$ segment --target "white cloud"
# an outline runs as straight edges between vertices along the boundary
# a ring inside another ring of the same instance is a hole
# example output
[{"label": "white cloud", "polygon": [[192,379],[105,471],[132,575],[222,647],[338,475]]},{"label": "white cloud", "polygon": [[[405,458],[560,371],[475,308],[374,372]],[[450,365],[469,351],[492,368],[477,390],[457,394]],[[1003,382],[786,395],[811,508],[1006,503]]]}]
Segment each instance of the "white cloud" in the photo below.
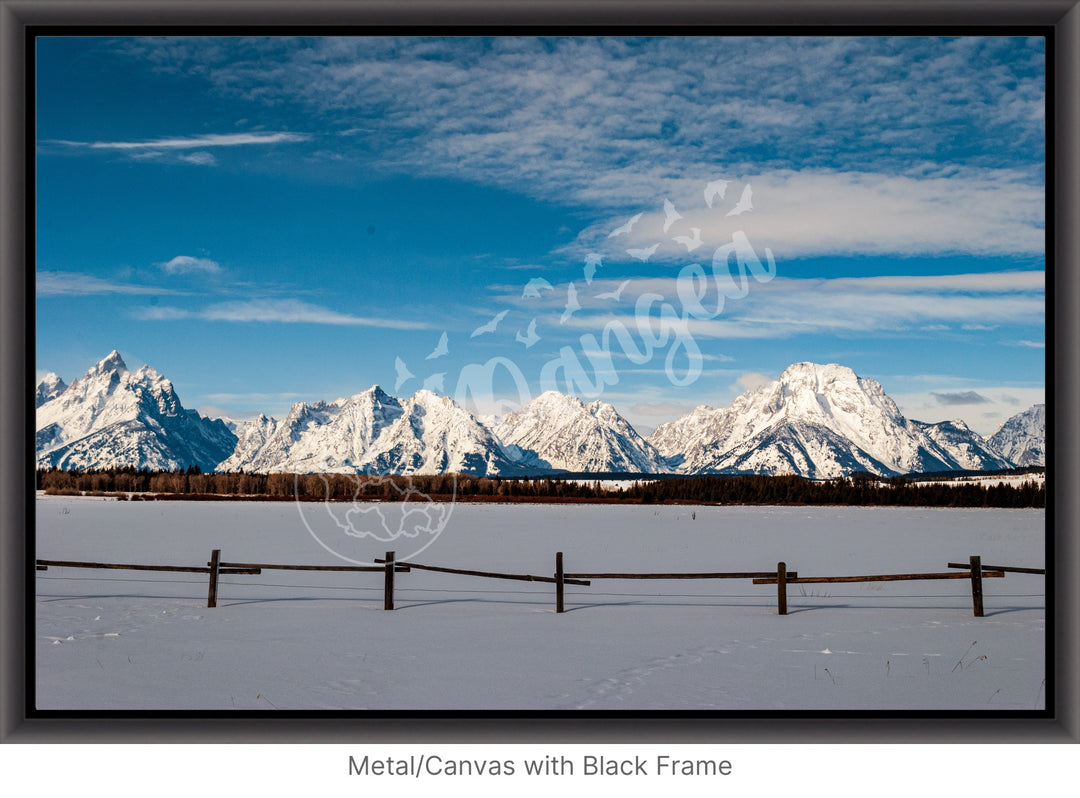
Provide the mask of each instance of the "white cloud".
[{"label": "white cloud", "polygon": [[755,372],[749,372],[741,375],[736,381],[735,385],[739,393],[745,393],[772,383],[775,379],[766,375]]},{"label": "white cloud", "polygon": [[[999,273],[818,279],[775,278],[762,284],[749,280],[746,296],[725,298],[715,319],[687,319],[688,330],[697,339],[771,339],[818,332],[875,333],[900,333],[930,326],[958,327],[993,324],[1041,325],[1045,323],[1044,273],[1040,271],[1015,271]],[[634,303],[638,296],[648,293],[663,295],[680,316],[684,312],[678,297],[676,273],[669,277],[633,279],[626,288],[617,309],[579,295],[587,309],[616,310],[616,314],[577,313],[563,326],[593,332],[614,319],[634,330],[637,326]],[[620,282],[616,279],[593,281],[593,294],[614,289]],[[701,302],[708,310],[716,310],[720,299],[714,286]],[[563,297],[531,300],[549,312],[554,311]],[[508,295],[507,302],[524,302]],[[654,309],[652,324],[657,324]]]},{"label": "white cloud", "polygon": [[190,164],[199,165],[213,166],[217,164],[217,160],[213,154],[208,152],[196,152],[188,155],[183,155],[179,156],[179,160]]},{"label": "white cloud", "polygon": [[168,261],[158,264],[164,271],[170,274],[203,273],[213,274],[221,271],[221,265],[210,259],[181,255],[175,257]]},{"label": "white cloud", "polygon": [[171,321],[189,318],[193,315],[191,312],[184,309],[170,306],[159,306],[155,305],[149,307],[136,309],[133,313],[134,317],[141,320],[152,321]]},{"label": "white cloud", "polygon": [[89,142],[61,141],[53,142],[76,147],[85,147],[91,149],[127,150],[138,150],[157,151],[171,149],[200,149],[210,147],[226,147],[248,145],[263,145],[307,141],[310,137],[304,134],[279,132],[273,133],[206,134],[201,136],[163,138],[141,141],[103,141]]},{"label": "white cloud", "polygon": [[201,309],[189,310],[173,307],[153,307],[140,309],[134,313],[140,320],[170,321],[188,319],[198,319],[208,321],[280,323],[300,323],[342,326],[364,326],[404,330],[432,328],[428,323],[393,319],[356,316],[298,300],[255,299],[250,300],[216,303]]},{"label": "white cloud", "polygon": [[[980,255],[1013,254],[1042,255],[1045,249],[1044,190],[1037,176],[1016,170],[970,169],[948,176],[898,176],[884,173],[786,170],[752,175],[729,186],[724,200],[715,200],[713,208],[706,207],[702,191],[711,178],[707,171],[698,178],[677,181],[671,188],[682,218],[664,234],[661,198],[654,198],[639,208],[644,214],[629,234],[609,239],[609,232],[625,220],[610,215],[583,231],[565,253],[575,255],[596,250],[613,262],[627,261],[626,248],[662,244],[652,259],[657,262],[704,262],[737,231],[743,231],[762,257],[768,247],[778,259],[835,254],[935,255],[965,253]],[[751,186],[753,208],[748,212],[728,217],[745,186]],[[687,236],[697,227],[704,244],[690,253],[673,238]]]},{"label": "white cloud", "polygon": [[215,148],[304,142],[311,139],[307,134],[276,132],[269,133],[208,134],[190,137],[167,137],[138,141],[99,141],[89,142],[65,140],[51,140],[40,142],[45,153],[49,147],[61,147],[71,151],[81,151],[85,152],[102,151],[122,153],[131,160],[187,164],[201,166],[217,166],[217,157],[207,148]]}]

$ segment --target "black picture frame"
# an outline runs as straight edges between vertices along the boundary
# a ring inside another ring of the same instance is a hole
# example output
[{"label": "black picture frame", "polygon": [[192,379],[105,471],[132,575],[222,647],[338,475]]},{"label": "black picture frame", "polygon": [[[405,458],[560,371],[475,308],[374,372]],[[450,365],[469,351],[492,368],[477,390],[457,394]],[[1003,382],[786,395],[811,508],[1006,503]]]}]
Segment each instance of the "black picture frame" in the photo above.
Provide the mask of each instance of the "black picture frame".
[{"label": "black picture frame", "polygon": [[[1075,574],[1078,566],[1077,443],[1077,362],[1080,250],[1076,221],[1080,211],[1080,0],[899,2],[779,0],[652,3],[635,0],[553,0],[509,4],[486,0],[395,2],[229,2],[190,4],[173,0],[54,2],[47,0],[0,0],[0,328],[0,480],[0,658],[0,742],[340,742],[343,731],[354,741],[413,742],[418,738],[458,743],[563,741],[788,743],[795,742],[1080,742],[1080,598]],[[1055,686],[1051,717],[984,720],[943,716],[928,726],[924,717],[824,717],[794,713],[782,718],[690,718],[673,713],[627,723],[616,717],[561,717],[517,719],[477,712],[447,718],[389,712],[372,721],[312,715],[272,717],[254,726],[247,717],[214,717],[210,723],[199,713],[117,713],[61,718],[29,717],[26,706],[28,608],[33,604],[32,567],[28,567],[33,464],[28,397],[34,381],[32,265],[28,260],[27,208],[32,195],[32,142],[27,141],[27,46],[31,36],[49,31],[196,31],[207,27],[245,32],[301,28],[328,33],[342,26],[506,32],[550,28],[583,33],[616,27],[622,32],[748,26],[779,34],[896,30],[929,32],[957,29],[1004,32],[1017,28],[1045,28],[1052,38],[1048,105],[1053,111],[1048,143],[1055,171],[1046,177],[1055,216],[1046,259],[1054,264],[1047,308],[1050,429],[1047,518],[1051,526],[1056,569],[1048,631],[1055,643],[1053,661],[1046,664]]]}]

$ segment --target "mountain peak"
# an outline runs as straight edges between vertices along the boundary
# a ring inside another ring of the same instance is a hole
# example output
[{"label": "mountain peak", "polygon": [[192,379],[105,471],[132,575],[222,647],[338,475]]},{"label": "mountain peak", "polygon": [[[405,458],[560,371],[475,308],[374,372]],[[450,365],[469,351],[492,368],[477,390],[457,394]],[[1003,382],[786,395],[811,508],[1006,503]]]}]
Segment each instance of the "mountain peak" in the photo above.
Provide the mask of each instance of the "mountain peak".
[{"label": "mountain peak", "polygon": [[49,401],[60,395],[66,390],[67,386],[57,373],[49,372],[41,379],[36,387],[36,394],[35,407],[39,407]]},{"label": "mountain peak", "polygon": [[1025,411],[1010,418],[988,439],[988,443],[1001,454],[1021,466],[1046,466],[1046,419],[1045,404],[1036,404]]},{"label": "mountain peak", "polygon": [[779,379],[781,383],[796,383],[813,384],[819,388],[825,384],[832,382],[856,382],[859,378],[851,368],[837,364],[820,364],[808,362],[801,362],[789,366],[781,374]]},{"label": "mountain peak", "polygon": [[98,373],[104,373],[112,371],[118,371],[122,372],[128,370],[127,365],[117,350],[114,349],[103,359],[96,364],[92,370]]},{"label": "mountain peak", "polygon": [[504,444],[513,448],[527,459],[554,469],[574,472],[595,471],[615,471],[660,473],[667,470],[667,465],[652,445],[642,439],[612,406],[597,400],[585,405],[580,398],[548,390],[496,424],[495,433]]},{"label": "mountain peak", "polygon": [[77,468],[104,468],[124,466],[159,469],[183,469],[193,464],[210,471],[235,447],[237,439],[223,422],[213,421],[183,407],[170,382],[146,365],[133,374],[115,349],[59,396],[38,406],[36,416],[37,461],[40,467]]}]

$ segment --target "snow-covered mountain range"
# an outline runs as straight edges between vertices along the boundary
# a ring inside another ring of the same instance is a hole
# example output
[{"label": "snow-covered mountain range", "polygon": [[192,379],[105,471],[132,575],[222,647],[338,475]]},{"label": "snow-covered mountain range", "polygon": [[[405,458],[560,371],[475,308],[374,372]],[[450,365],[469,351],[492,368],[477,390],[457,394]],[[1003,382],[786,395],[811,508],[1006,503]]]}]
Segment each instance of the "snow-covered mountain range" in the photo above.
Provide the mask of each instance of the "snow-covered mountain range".
[{"label": "snow-covered mountain range", "polygon": [[590,402],[549,390],[501,420],[484,422],[448,398],[423,389],[406,399],[392,397],[376,386],[348,398],[295,404],[286,418],[278,420],[261,415],[249,421],[224,423],[183,408],[170,382],[147,365],[132,373],[115,350],[69,386],[52,373],[37,386],[37,459],[39,467],[82,468],[122,466],[174,469],[195,465],[204,471],[313,472],[432,474],[453,472],[495,476],[560,472],[726,474],[740,473],[797,474],[811,478],[829,478],[863,470],[884,475],[942,470],[986,470],[1045,464],[1045,407],[1040,405],[1009,420],[994,436],[985,440],[959,420],[932,424],[906,419],[876,381],[861,378],[844,366],[801,363],[788,367],[776,381],[741,395],[728,408],[701,407],[642,438],[610,403]]}]

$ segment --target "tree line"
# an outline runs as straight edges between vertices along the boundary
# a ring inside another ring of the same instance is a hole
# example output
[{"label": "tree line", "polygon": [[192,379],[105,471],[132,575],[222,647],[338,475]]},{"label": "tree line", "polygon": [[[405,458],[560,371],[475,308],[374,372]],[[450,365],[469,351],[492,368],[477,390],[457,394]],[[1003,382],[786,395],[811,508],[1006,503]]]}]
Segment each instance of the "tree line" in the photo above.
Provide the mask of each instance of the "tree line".
[{"label": "tree line", "polygon": [[224,498],[321,501],[387,500],[391,501],[466,500],[519,502],[538,501],[597,501],[648,504],[681,503],[712,504],[916,506],[1021,508],[1045,507],[1045,486],[1033,478],[1016,485],[991,479],[953,484],[906,477],[883,478],[869,475],[855,475],[821,482],[796,476],[736,475],[650,478],[634,475],[630,483],[618,489],[604,485],[600,479],[541,477],[484,477],[456,474],[426,476],[260,473],[204,473],[194,466],[180,472],[130,468],[76,470],[38,469],[36,477],[37,489],[51,495],[113,496],[122,499],[220,499]]}]

